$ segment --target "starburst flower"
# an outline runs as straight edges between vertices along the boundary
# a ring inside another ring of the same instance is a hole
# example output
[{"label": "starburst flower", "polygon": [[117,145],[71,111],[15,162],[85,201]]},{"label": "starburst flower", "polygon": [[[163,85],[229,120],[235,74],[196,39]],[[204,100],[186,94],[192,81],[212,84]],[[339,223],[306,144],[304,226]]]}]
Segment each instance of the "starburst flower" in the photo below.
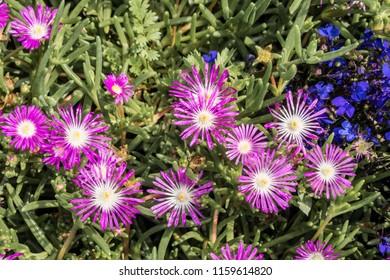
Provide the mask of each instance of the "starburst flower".
[{"label": "starburst flower", "polygon": [[292,145],[296,145],[297,147],[296,154],[300,151],[306,154],[305,144],[311,145],[311,141],[314,139],[318,139],[318,134],[323,131],[318,121],[320,119],[326,118],[326,115],[324,115],[327,110],[326,108],[320,110],[316,112],[315,109],[318,99],[314,100],[310,105],[305,104],[309,94],[299,91],[297,98],[295,102],[291,90],[286,95],[287,107],[281,106],[279,110],[269,109],[271,113],[279,122],[272,122],[265,125],[266,128],[277,128],[277,138],[281,141],[279,147],[285,142],[288,148]]},{"label": "starburst flower", "polygon": [[115,98],[115,104],[119,104],[117,103],[123,104],[124,101],[128,102],[129,98],[134,94],[133,90],[134,86],[130,84],[128,78],[124,73],[120,73],[118,77],[117,77],[112,73],[108,75],[104,82],[105,85],[107,89]]},{"label": "starburst flower", "polygon": [[316,195],[321,195],[325,188],[326,196],[329,200],[330,195],[334,198],[345,193],[345,189],[351,187],[351,182],[344,177],[347,176],[356,176],[353,172],[354,168],[353,158],[349,156],[348,152],[341,149],[335,145],[328,145],[327,143],[325,150],[325,156],[323,153],[320,146],[316,145],[313,148],[307,156],[308,161],[307,166],[314,170],[303,174],[307,177],[307,181],[311,183],[311,187]]},{"label": "starburst flower", "polygon": [[253,158],[251,162],[247,162],[247,166],[244,166],[243,171],[245,175],[241,175],[238,179],[239,182],[244,184],[238,187],[239,191],[244,194],[247,194],[246,201],[254,207],[260,209],[265,213],[269,213],[278,212],[278,207],[285,209],[288,207],[288,202],[292,197],[291,192],[296,192],[294,187],[298,184],[294,180],[298,177],[292,174],[294,173],[293,166],[287,162],[287,157],[283,156],[275,156],[275,152],[269,149],[265,152],[263,152]]},{"label": "starburst flower", "polygon": [[52,28],[52,24],[57,13],[58,9],[53,9],[49,7],[44,7],[40,4],[37,4],[36,12],[31,5],[23,9],[20,13],[23,18],[23,21],[17,18],[14,19],[11,23],[12,29],[8,31],[12,36],[18,37],[18,41],[21,43],[24,48],[32,50],[38,48],[42,42],[50,38]]},{"label": "starburst flower", "polygon": [[48,135],[47,119],[40,109],[34,106],[26,106],[24,105],[20,107],[16,107],[13,113],[8,114],[8,116],[3,119],[3,123],[0,127],[5,136],[13,138],[10,144],[17,149],[23,150],[29,150],[33,152],[37,150],[41,146]]},{"label": "starburst flower", "polygon": [[313,241],[309,240],[299,248],[296,249],[297,255],[294,259],[301,260],[332,260],[336,259],[339,255],[334,253],[334,249],[333,249],[331,244],[330,243],[327,247],[325,242],[322,242],[318,240],[317,240],[315,244]]},{"label": "starburst flower", "polygon": [[[196,181],[190,179],[186,174],[186,168],[182,168],[175,172],[172,169],[170,173],[160,172],[162,178],[156,177],[153,183],[160,190],[150,189],[146,190],[150,193],[158,195],[159,197],[153,199],[159,203],[150,208],[156,216],[157,219],[169,211],[171,211],[168,221],[168,227],[173,226],[178,227],[180,219],[183,226],[186,224],[187,213],[197,225],[201,225],[199,217],[204,218],[204,217],[197,208],[201,206],[199,200],[201,196],[210,192],[213,188],[210,186],[214,183],[210,182],[196,188]],[[197,179],[201,178],[202,173],[201,171]]]},{"label": "starburst flower", "polygon": [[140,212],[134,207],[145,201],[141,199],[134,197],[137,194],[142,192],[139,188],[141,183],[136,183],[130,186],[124,184],[134,175],[134,169],[127,173],[126,172],[127,163],[123,162],[116,164],[117,160],[109,150],[101,151],[100,157],[93,163],[86,165],[86,167],[80,169],[80,174],[76,175],[75,183],[83,190],[83,198],[71,199],[71,203],[75,205],[72,209],[78,211],[76,215],[81,216],[81,221],[85,221],[89,217],[93,216],[92,221],[95,222],[100,218],[100,226],[104,231],[108,227],[112,230],[116,230],[120,229],[120,221],[126,226],[132,223],[132,219],[136,217]]},{"label": "starburst flower", "polygon": [[[55,132],[52,136],[50,141],[55,153],[55,158],[60,159],[63,164],[65,169],[70,169],[80,162],[82,153],[86,155],[92,161],[97,152],[93,149],[100,150],[107,149],[109,146],[108,142],[112,139],[101,134],[109,129],[108,125],[103,124],[100,114],[87,113],[83,118],[82,107],[78,106],[75,111],[71,105],[67,109],[61,108],[59,110],[60,118],[58,118],[53,115],[52,120],[53,131]],[[50,162],[47,159],[46,162]]]},{"label": "starburst flower", "polygon": [[4,28],[6,25],[9,19],[9,10],[7,4],[8,3],[3,3],[3,0],[0,0],[0,28]]},{"label": "starburst flower", "polygon": [[8,251],[6,250],[5,254],[0,254],[0,260],[12,260],[17,258],[23,255],[23,253],[19,252],[20,253],[10,254],[7,256]]},{"label": "starburst flower", "polygon": [[212,95],[214,96],[213,101],[214,104],[218,104],[222,99],[228,98],[236,92],[235,88],[228,87],[224,88],[226,82],[228,77],[228,71],[224,70],[220,77],[220,68],[214,65],[211,66],[211,70],[208,68],[210,67],[208,63],[205,63],[205,69],[204,80],[198,71],[194,66],[192,69],[192,75],[189,74],[188,71],[180,74],[185,83],[181,83],[175,80],[170,90],[170,95],[176,97],[187,100],[188,99],[192,99],[197,103],[199,95],[203,99],[210,100]]},{"label": "starburst flower", "polygon": [[235,128],[235,121],[234,117],[239,114],[233,111],[235,106],[224,106],[228,103],[236,99],[233,98],[225,98],[217,103],[215,101],[217,97],[217,91],[213,91],[209,99],[199,96],[196,97],[192,95],[186,100],[181,99],[176,103],[171,106],[174,108],[174,116],[178,119],[173,124],[181,126],[188,126],[180,135],[183,141],[192,135],[192,139],[189,145],[199,144],[198,139],[200,135],[202,142],[206,139],[209,149],[212,150],[214,146],[212,139],[212,135],[221,145],[225,140],[225,134],[227,134],[229,128]]},{"label": "starburst flower", "polygon": [[229,150],[226,152],[228,159],[232,160],[236,159],[235,164],[237,164],[241,161],[243,163],[249,158],[253,157],[255,154],[259,153],[264,150],[267,144],[264,140],[266,139],[263,133],[258,130],[253,124],[247,125],[242,124],[241,126],[233,129],[233,130],[226,139],[226,148]]},{"label": "starburst flower", "polygon": [[248,245],[245,249],[245,247],[242,241],[238,244],[238,246],[237,253],[234,253],[231,249],[229,245],[227,243],[221,250],[222,256],[221,258],[214,254],[215,253],[210,253],[211,258],[215,260],[262,260],[264,256],[263,254],[257,254],[258,248],[253,248],[252,250],[252,245]]},{"label": "starburst flower", "polygon": [[359,137],[358,140],[354,141],[352,144],[352,149],[356,151],[356,155],[355,156],[357,160],[361,160],[363,158],[369,158],[371,157],[373,153],[373,149],[371,148],[375,145],[373,144],[375,143],[366,141],[363,137]]}]

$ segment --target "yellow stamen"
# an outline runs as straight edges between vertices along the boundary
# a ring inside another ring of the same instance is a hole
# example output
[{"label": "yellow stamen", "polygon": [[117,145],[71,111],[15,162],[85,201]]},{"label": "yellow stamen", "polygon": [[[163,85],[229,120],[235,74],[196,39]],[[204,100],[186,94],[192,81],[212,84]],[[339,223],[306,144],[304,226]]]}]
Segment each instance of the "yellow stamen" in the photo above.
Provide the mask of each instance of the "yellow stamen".
[{"label": "yellow stamen", "polygon": [[116,84],[115,83],[112,87],[112,91],[117,94],[120,94],[122,90],[121,91],[121,87]]}]

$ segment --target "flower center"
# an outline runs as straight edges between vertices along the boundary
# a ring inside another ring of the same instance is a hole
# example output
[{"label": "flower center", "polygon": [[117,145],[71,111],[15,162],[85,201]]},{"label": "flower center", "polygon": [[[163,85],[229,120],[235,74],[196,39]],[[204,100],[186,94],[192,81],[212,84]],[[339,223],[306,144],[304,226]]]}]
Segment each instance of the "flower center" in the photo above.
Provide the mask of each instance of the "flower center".
[{"label": "flower center", "polygon": [[324,258],[322,254],[320,253],[316,253],[312,254],[309,258],[309,260],[324,260]]},{"label": "flower center", "polygon": [[267,192],[272,185],[272,178],[265,172],[261,172],[257,174],[254,179],[254,182],[256,189],[262,192]]},{"label": "flower center", "polygon": [[246,154],[250,152],[252,147],[251,148],[251,143],[247,140],[241,140],[238,145],[238,149],[241,154]]},{"label": "flower center", "polygon": [[214,126],[214,115],[210,112],[205,110],[198,113],[197,119],[197,123],[200,128],[209,129]]},{"label": "flower center", "polygon": [[191,201],[192,203],[192,196],[191,194],[186,187],[179,187],[173,194],[174,200],[176,205],[183,206],[187,206]]},{"label": "flower center", "polygon": [[112,86],[112,91],[116,94],[120,94],[122,93],[122,89],[119,85],[115,84]]},{"label": "flower center", "polygon": [[48,31],[48,27],[45,25],[39,23],[35,23],[37,24],[32,25],[29,31],[30,35],[32,39],[39,40],[46,36]]},{"label": "flower center", "polygon": [[17,131],[20,136],[24,138],[29,138],[35,135],[36,131],[36,127],[34,123],[28,120],[23,120],[18,124]]},{"label": "flower center", "polygon": [[89,139],[89,135],[85,128],[81,127],[76,127],[72,126],[74,127],[69,127],[66,134],[66,139],[68,143],[72,146],[76,148],[80,148],[80,147],[84,146]]},{"label": "flower center", "polygon": [[319,166],[319,170],[320,176],[323,180],[328,181],[332,180],[335,178],[336,174],[337,173],[335,168],[334,165],[328,162],[324,162]]},{"label": "flower center", "polygon": [[115,192],[115,191],[112,185],[107,184],[97,188],[95,191],[94,197],[95,203],[99,206],[105,211],[109,211],[119,203],[120,198],[119,194]]},{"label": "flower center", "polygon": [[299,134],[303,131],[304,127],[304,123],[301,118],[297,116],[294,116],[288,120],[287,123],[287,127],[290,132],[294,134]]}]

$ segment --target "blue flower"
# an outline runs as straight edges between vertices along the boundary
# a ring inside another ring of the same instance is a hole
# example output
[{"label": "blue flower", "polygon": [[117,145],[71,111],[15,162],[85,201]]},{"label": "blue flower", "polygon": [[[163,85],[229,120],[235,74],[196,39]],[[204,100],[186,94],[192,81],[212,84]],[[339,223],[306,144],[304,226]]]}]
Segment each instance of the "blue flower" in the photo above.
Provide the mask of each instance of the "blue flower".
[{"label": "blue flower", "polygon": [[390,244],[389,237],[381,237],[379,242],[381,243],[378,244],[379,250],[383,256],[385,255],[386,251],[389,253],[390,253]]},{"label": "blue flower", "polygon": [[385,133],[385,139],[388,141],[390,141],[390,132],[386,132],[388,133]]},{"label": "blue flower", "polygon": [[325,83],[321,81],[315,85],[316,90],[317,88],[319,98],[322,100],[324,100],[328,98],[330,93],[334,90],[334,86],[332,84],[328,83],[329,84],[323,84]]},{"label": "blue flower", "polygon": [[390,78],[390,67],[388,63],[387,62],[383,64],[382,67],[382,73],[388,78]]},{"label": "blue flower", "polygon": [[318,33],[322,36],[327,38],[332,41],[338,36],[340,35],[340,31],[339,28],[329,23],[324,27],[320,27],[318,31]]},{"label": "blue flower", "polygon": [[354,115],[355,109],[355,107],[349,103],[346,99],[340,96],[338,96],[332,100],[332,104],[338,108],[336,112],[337,115],[342,115],[345,113],[350,118]]},{"label": "blue flower", "polygon": [[348,121],[346,120],[342,122],[342,129],[339,129],[338,132],[341,136],[344,136],[346,141],[349,142],[353,141],[357,136],[357,125],[354,125],[354,126]]},{"label": "blue flower", "polygon": [[207,54],[202,55],[203,58],[205,62],[212,64],[214,64],[216,57],[217,59],[218,51],[211,51]]},{"label": "blue flower", "polygon": [[359,103],[367,98],[366,93],[369,88],[369,83],[366,81],[361,81],[356,84],[356,81],[354,84],[355,89],[354,90],[353,95],[352,93],[351,98],[355,101]]}]

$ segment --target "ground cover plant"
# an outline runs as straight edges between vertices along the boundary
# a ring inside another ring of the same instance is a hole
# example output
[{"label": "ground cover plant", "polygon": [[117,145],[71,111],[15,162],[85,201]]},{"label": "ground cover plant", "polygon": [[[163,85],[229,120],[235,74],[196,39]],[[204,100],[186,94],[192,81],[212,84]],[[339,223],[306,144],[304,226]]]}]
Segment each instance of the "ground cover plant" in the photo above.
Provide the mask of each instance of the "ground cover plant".
[{"label": "ground cover plant", "polygon": [[252,1],[203,0],[59,1],[0,0],[0,259],[179,259],[183,260],[240,259],[363,259],[368,260],[389,258],[390,254],[390,169],[389,153],[390,129],[389,107],[390,91],[389,1],[264,0]]}]

